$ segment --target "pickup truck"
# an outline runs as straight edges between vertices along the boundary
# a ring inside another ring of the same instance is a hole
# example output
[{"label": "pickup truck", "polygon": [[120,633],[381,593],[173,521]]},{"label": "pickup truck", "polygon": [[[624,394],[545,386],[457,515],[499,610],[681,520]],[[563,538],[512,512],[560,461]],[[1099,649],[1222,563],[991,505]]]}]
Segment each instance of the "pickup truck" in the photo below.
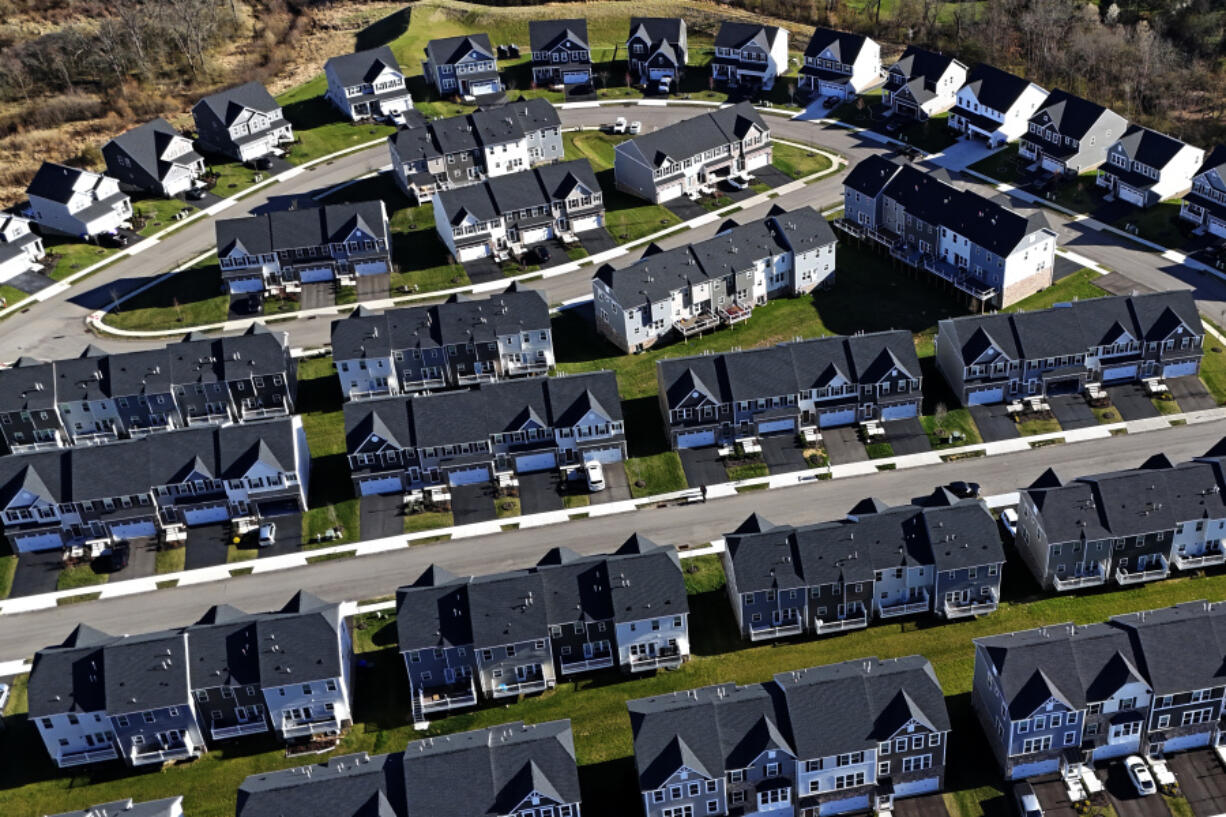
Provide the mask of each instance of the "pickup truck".
[{"label": "pickup truck", "polygon": [[618,117],[610,127],[610,132],[614,134],[625,134],[627,130],[627,120],[623,117]]}]

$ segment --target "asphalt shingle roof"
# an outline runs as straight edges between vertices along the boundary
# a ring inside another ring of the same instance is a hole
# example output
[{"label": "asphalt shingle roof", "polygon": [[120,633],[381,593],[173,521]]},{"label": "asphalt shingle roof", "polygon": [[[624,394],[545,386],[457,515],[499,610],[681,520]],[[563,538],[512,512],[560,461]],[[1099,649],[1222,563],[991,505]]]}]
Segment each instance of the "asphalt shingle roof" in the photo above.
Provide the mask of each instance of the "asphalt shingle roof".
[{"label": "asphalt shingle roof", "polygon": [[332,243],[342,243],[356,230],[360,230],[373,239],[387,241],[386,214],[382,201],[369,201],[272,212],[240,218],[219,220],[215,227],[218,255],[227,256],[236,245],[240,245],[249,256],[300,248],[326,246]]},{"label": "asphalt shingle roof", "polygon": [[828,49],[839,62],[848,65],[854,64],[865,44],[869,40],[866,36],[818,26],[811,37],[804,53],[806,58],[819,56]]},{"label": "asphalt shingle roof", "polygon": [[717,147],[740,142],[752,127],[766,133],[770,129],[750,102],[742,102],[734,105],[697,115],[638,136],[619,146],[619,150],[635,150],[653,167],[661,167],[668,160],[678,162]]},{"label": "asphalt shingle roof", "polygon": [[200,100],[192,110],[203,107],[208,110],[227,127],[234,123],[246,109],[269,113],[280,109],[280,105],[276,102],[263,85],[255,80],[206,97]]},{"label": "asphalt shingle roof", "polygon": [[325,63],[325,69],[330,68],[345,87],[373,83],[383,71],[389,69],[397,73],[402,73],[399,65],[390,47],[385,45],[376,48],[330,58]]},{"label": "asphalt shingle roof", "polygon": [[447,65],[454,64],[475,50],[485,55],[491,60],[497,59],[488,34],[484,33],[475,34],[435,39],[428,42],[424,50],[429,61],[435,65]]},{"label": "asphalt shingle roof", "polygon": [[533,20],[529,22],[530,49],[534,52],[550,51],[565,40],[571,41],[577,48],[573,50],[588,50],[588,38],[587,23],[585,19],[550,19],[546,20]]}]

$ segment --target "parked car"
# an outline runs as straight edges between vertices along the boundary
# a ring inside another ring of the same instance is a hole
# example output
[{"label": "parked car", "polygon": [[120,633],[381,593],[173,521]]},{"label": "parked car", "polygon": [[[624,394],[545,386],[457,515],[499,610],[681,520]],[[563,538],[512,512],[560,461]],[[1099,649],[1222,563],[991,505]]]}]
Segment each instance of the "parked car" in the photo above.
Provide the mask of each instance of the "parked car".
[{"label": "parked car", "polygon": [[974,498],[979,496],[980,492],[980,485],[974,482],[958,481],[953,481],[947,485],[948,490],[956,496],[960,498]]},{"label": "parked car", "polygon": [[532,252],[534,259],[540,264],[544,264],[549,262],[551,255],[549,248],[543,244],[536,247]]},{"label": "parked car", "polygon": [[605,481],[601,462],[594,460],[586,463],[584,469],[587,483],[589,491],[594,492],[604,491],[605,485]]},{"label": "parked car", "polygon": [[664,77],[659,82],[658,89],[658,93],[666,95],[670,93],[672,81],[671,77]]},{"label": "parked car", "polygon": [[629,123],[627,132],[631,135],[636,135],[640,133],[642,128],[641,122],[636,120]]},{"label": "parked car", "polygon": [[841,101],[839,97],[835,96],[828,96],[823,101],[823,108],[830,109],[836,107]]},{"label": "parked car", "polygon": [[900,119],[896,118],[891,118],[885,123],[884,128],[885,132],[891,134],[898,132],[902,127],[902,123]]},{"label": "parked car", "polygon": [[745,183],[737,179],[731,177],[726,180],[726,184],[735,191],[741,191],[745,189]]},{"label": "parked car", "polygon": [[110,567],[111,572],[117,572],[126,568],[129,562],[130,554],[130,547],[129,543],[121,541],[112,546],[109,557]]},{"label": "parked car", "polygon": [[1001,514],[1001,520],[1004,526],[1011,536],[1016,536],[1018,519],[1017,511],[1013,508],[1005,508]]},{"label": "parked car", "polygon": [[1127,773],[1138,793],[1142,796],[1147,796],[1156,793],[1157,789],[1154,779],[1144,759],[1136,754],[1126,758],[1124,762]]},{"label": "parked car", "polygon": [[1020,817],[1043,817],[1043,812],[1032,785],[1026,781],[1020,781],[1014,787],[1014,796]]},{"label": "parked car", "polygon": [[203,198],[207,191],[202,187],[193,186],[186,191],[186,198],[190,200],[198,200]]},{"label": "parked car", "polygon": [[617,117],[611,127],[611,132],[614,134],[625,134],[627,130],[627,120],[623,117]]},{"label": "parked car", "polygon": [[259,536],[258,543],[259,547],[269,547],[275,544],[276,530],[276,524],[273,522],[268,522],[261,525],[259,529]]}]

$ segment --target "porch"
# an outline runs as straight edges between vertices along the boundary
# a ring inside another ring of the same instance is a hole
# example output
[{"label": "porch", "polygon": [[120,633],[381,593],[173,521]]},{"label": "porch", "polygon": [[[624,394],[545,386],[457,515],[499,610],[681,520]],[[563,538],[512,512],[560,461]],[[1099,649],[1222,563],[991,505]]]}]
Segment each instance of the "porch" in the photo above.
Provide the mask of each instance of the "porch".
[{"label": "porch", "polygon": [[927,612],[930,608],[930,597],[927,589],[921,589],[920,593],[901,603],[885,604],[879,605],[879,615],[884,618],[896,617],[921,612]]},{"label": "porch", "polygon": [[563,675],[592,671],[612,667],[615,662],[611,649],[606,649],[591,656],[569,661],[564,658],[560,659],[560,670]]},{"label": "porch", "polygon": [[658,648],[654,654],[642,655],[630,655],[630,671],[638,672],[661,668],[674,669],[681,666],[683,657],[679,648],[675,646]]},{"label": "porch", "polygon": [[542,675],[531,679],[509,683],[500,682],[492,688],[491,696],[496,699],[545,691],[551,687],[552,683]]},{"label": "porch", "polygon": [[944,603],[944,611],[946,618],[953,619],[988,614],[994,612],[998,607],[998,593],[995,588],[991,588],[987,598],[982,597],[965,601],[953,599],[947,599]]},{"label": "porch", "polygon": [[471,677],[465,680],[424,690],[419,689],[413,691],[422,712],[426,713],[446,711],[452,709],[476,705],[478,700],[475,686],[473,681]]},{"label": "porch", "polygon": [[692,317],[677,319],[672,326],[684,337],[689,338],[719,326],[720,320],[716,315],[704,309]]},{"label": "porch", "polygon": [[111,760],[118,757],[118,750],[112,745],[100,748],[96,748],[78,752],[59,753],[56,758],[58,766],[64,768]]},{"label": "porch", "polygon": [[129,760],[132,766],[146,765],[154,763],[164,763],[170,761],[192,757],[196,754],[196,748],[190,736],[182,735],[175,741],[160,742],[151,744],[133,744],[129,753]]},{"label": "porch", "polygon": [[1107,562],[1105,559],[1092,565],[1089,571],[1069,577],[1064,577],[1058,574],[1053,577],[1053,586],[1058,591],[1064,591],[1102,585],[1106,580],[1106,568]]},{"label": "porch", "polygon": [[1117,567],[1115,574],[1116,582],[1122,585],[1132,585],[1166,578],[1170,571],[1170,563],[1160,553],[1155,556],[1159,563],[1159,567],[1136,571],[1130,571],[1123,566]]},{"label": "porch", "polygon": [[867,611],[861,611],[858,616],[854,615],[850,617],[828,621],[819,618],[814,621],[814,633],[820,635],[864,628],[867,627],[868,620]]},{"label": "porch", "polygon": [[284,738],[288,739],[293,738],[311,736],[319,734],[335,734],[340,732],[340,724],[334,713],[329,711],[323,716],[318,717],[311,715],[309,708],[299,716],[290,711],[282,712],[280,730]]},{"label": "porch", "polygon": [[749,637],[751,641],[757,641],[790,636],[799,634],[803,632],[803,625],[799,615],[783,620],[777,623],[767,624],[760,624],[749,623]]},{"label": "porch", "polygon": [[214,727],[210,729],[210,735],[215,740],[221,740],[246,735],[262,733],[268,731],[268,726],[262,717],[257,720],[226,727]]},{"label": "porch", "polygon": [[1177,553],[1173,556],[1174,565],[1177,569],[1184,570],[1198,569],[1226,563],[1226,551],[1223,547],[1222,540],[1213,540],[1206,543],[1204,550],[1200,554],[1192,555]]}]

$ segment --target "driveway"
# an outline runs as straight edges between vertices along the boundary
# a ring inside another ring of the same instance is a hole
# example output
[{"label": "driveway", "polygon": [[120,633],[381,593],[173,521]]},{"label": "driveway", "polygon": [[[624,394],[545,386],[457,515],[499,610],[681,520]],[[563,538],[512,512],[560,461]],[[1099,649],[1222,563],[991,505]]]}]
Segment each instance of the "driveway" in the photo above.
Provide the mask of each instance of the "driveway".
[{"label": "driveway", "polygon": [[578,237],[582,246],[591,256],[616,248],[618,244],[611,234],[604,227],[580,233]]},{"label": "driveway", "polygon": [[268,520],[276,525],[273,545],[257,548],[257,558],[286,555],[298,552],[302,543],[302,515],[298,513],[280,515]]},{"label": "driveway", "polygon": [[524,515],[539,513],[563,509],[562,490],[562,479],[560,473],[555,469],[545,471],[520,474],[518,478],[521,509]]},{"label": "driveway", "polygon": [[712,446],[684,449],[679,450],[680,457],[687,484],[692,488],[721,484],[728,481],[727,473],[718,455],[716,447]]},{"label": "driveway", "polygon": [[869,457],[863,443],[859,440],[856,426],[821,429],[822,438],[831,463],[835,465],[849,463],[867,461]]},{"label": "driveway", "polygon": [[1106,387],[1106,391],[1109,395],[1113,405],[1125,421],[1156,417],[1160,414],[1140,385],[1132,383]]},{"label": "driveway", "polygon": [[496,518],[495,489],[492,483],[484,483],[476,485],[454,486],[450,488],[453,516],[455,525],[461,525],[492,520]]},{"label": "driveway", "polygon": [[10,597],[35,595],[56,591],[58,578],[63,566],[61,551],[57,548],[49,551],[22,553],[18,555],[17,566],[11,586]]},{"label": "driveway", "polygon": [[882,422],[881,426],[885,432],[885,441],[891,445],[895,455],[907,455],[927,452],[931,450],[931,443],[918,417]]},{"label": "driveway", "polygon": [[361,496],[359,500],[360,526],[360,536],[363,541],[398,535],[404,533],[403,502],[401,494]]},{"label": "driveway", "polygon": [[1053,274],[1053,282],[1057,282],[1077,271],[1082,269],[1082,265],[1079,263],[1063,256],[1056,255]]},{"label": "driveway", "polygon": [[1186,376],[1166,380],[1167,387],[1178,403],[1182,411],[1187,412],[1216,408],[1216,402],[1198,376]]},{"label": "driveway", "polygon": [[771,474],[779,474],[805,470],[809,467],[803,456],[803,449],[797,444],[796,437],[792,434],[772,434],[760,438],[762,456]]},{"label": "driveway", "polygon": [[1143,797],[1139,795],[1128,776],[1122,760],[1112,762],[1107,768],[1105,787],[1109,797],[1119,817],[1171,817],[1171,813],[1161,796],[1154,795]]},{"label": "driveway", "polygon": [[1182,792],[1188,801],[1196,817],[1205,817],[1226,812],[1226,771],[1212,750],[1205,749],[1174,754],[1169,759],[1169,767],[1176,777]]},{"label": "driveway", "polygon": [[141,539],[130,543],[128,565],[121,571],[113,576],[114,580],[145,578],[156,574],[156,557],[157,541],[155,537],[151,539]]},{"label": "driveway", "polygon": [[328,307],[335,305],[335,287],[333,282],[324,282],[306,283],[302,284],[299,309],[303,311]]},{"label": "driveway", "polygon": [[778,169],[769,165],[756,169],[752,174],[756,180],[761,182],[772,188],[776,188],[794,181],[789,175]]},{"label": "driveway", "polygon": [[949,813],[944,803],[943,795],[939,793],[921,796],[896,799],[894,803],[893,812],[899,817],[949,817]]},{"label": "driveway", "polygon": [[969,410],[985,442],[993,442],[1018,438],[1020,436],[1019,431],[1007,412],[1004,404],[992,404],[994,405],[971,406]]},{"label": "driveway", "polygon": [[623,463],[604,463],[603,469],[606,486],[605,490],[591,494],[591,504],[602,504],[627,500],[631,498],[631,494],[627,475]]},{"label": "driveway", "polygon": [[[1043,817],[1079,817],[1067,795],[1067,790],[1058,776],[1044,776],[1031,782],[1043,813]],[[1009,813],[1016,812],[1014,807]]]},{"label": "driveway", "polygon": [[708,212],[702,205],[697,202],[691,200],[683,195],[664,203],[664,207],[673,213],[684,222],[703,216]]},{"label": "driveway", "polygon": [[55,284],[54,280],[40,272],[28,271],[19,274],[3,282],[27,294],[34,294]]},{"label": "driveway", "polygon": [[227,543],[228,525],[216,524],[196,527],[187,529],[185,564],[185,569],[189,570],[225,564],[227,560]]},{"label": "driveway", "polygon": [[1066,430],[1091,427],[1098,425],[1097,420],[1083,396],[1079,395],[1061,395],[1049,397],[1048,401],[1055,416],[1061,427]]},{"label": "driveway", "polygon": [[504,279],[505,277],[502,271],[500,264],[491,257],[487,257],[465,262],[463,266],[473,284],[487,283]]}]

